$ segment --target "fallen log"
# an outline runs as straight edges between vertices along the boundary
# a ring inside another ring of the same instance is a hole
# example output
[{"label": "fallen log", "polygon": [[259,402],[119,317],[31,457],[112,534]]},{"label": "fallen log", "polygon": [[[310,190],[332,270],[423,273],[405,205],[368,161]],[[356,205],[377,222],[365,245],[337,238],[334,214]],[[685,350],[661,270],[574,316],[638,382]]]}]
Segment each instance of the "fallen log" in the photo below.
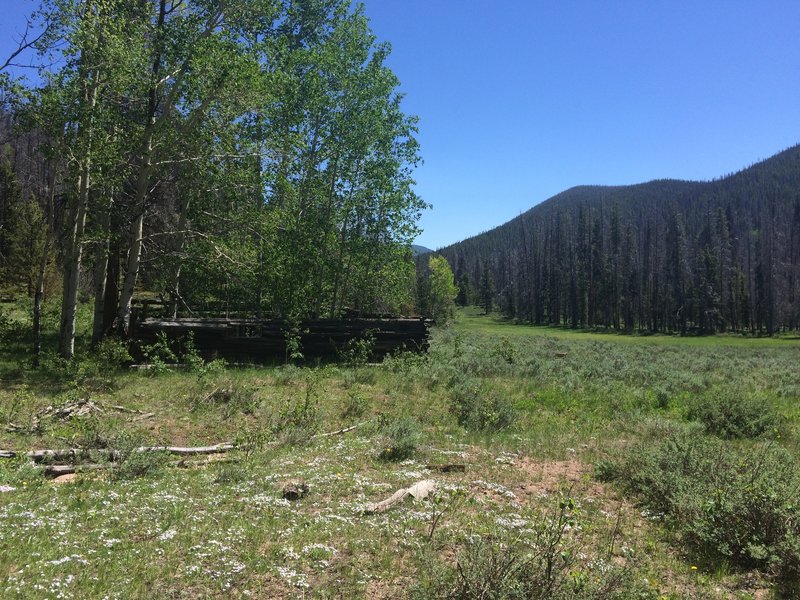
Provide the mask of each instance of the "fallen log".
[{"label": "fallen log", "polygon": [[88,456],[89,451],[82,449],[60,449],[56,450],[36,450],[25,452],[21,452],[5,450],[0,451],[0,458],[10,458],[25,457],[37,463],[50,460],[54,461],[73,460]]},{"label": "fallen log", "polygon": [[[92,453],[109,456],[112,461],[120,455],[119,450],[107,449],[51,449],[22,452],[7,450],[0,451],[0,458],[7,458],[26,457],[36,462],[73,460],[87,457]],[[189,447],[157,446],[147,446],[135,448],[132,452],[162,452],[182,456],[205,455],[224,453],[237,447],[233,443],[227,442],[209,446]]]},{"label": "fallen log", "polygon": [[127,408],[119,405],[111,405],[106,407],[107,408],[115,411],[133,414],[142,414],[145,412],[140,410]]},{"label": "fallen log", "polygon": [[135,422],[146,420],[155,417],[156,415],[157,414],[151,412],[149,413],[143,413],[133,417],[130,421]]},{"label": "fallen log", "polygon": [[335,431],[322,433],[312,436],[312,439],[330,437],[344,434],[354,430],[359,427],[367,423],[366,421]]},{"label": "fallen log", "polygon": [[44,475],[47,477],[58,477],[63,475],[107,468],[107,465],[98,464],[73,465],[47,465],[42,467]]},{"label": "fallen log", "polygon": [[226,442],[210,446],[190,447],[156,446],[135,448],[134,452],[164,452],[181,456],[200,455],[205,455],[223,453],[235,449],[236,445],[230,442]]},{"label": "fallen log", "polygon": [[[38,463],[49,461],[72,461],[89,457],[91,453],[107,456],[113,461],[121,455],[118,450],[104,448],[97,449],[71,448],[69,449],[47,449],[26,451],[0,450],[0,459],[4,458],[9,459],[20,457],[25,457]],[[207,446],[189,447],[167,446],[146,446],[135,448],[133,452],[161,452],[181,456],[207,455],[224,453],[239,448],[244,448],[231,442],[225,442]],[[368,422],[367,421],[334,431],[314,435],[311,439],[330,437],[344,434],[354,430]],[[146,413],[133,420],[139,420],[152,417],[153,413]]]},{"label": "fallen log", "polygon": [[392,496],[380,502],[367,505],[364,510],[364,514],[373,514],[385,512],[394,506],[402,502],[410,496],[417,500],[426,498],[436,487],[436,482],[433,480],[421,480],[408,488],[404,488],[396,491]]},{"label": "fallen log", "polygon": [[[114,463],[106,463],[104,464],[92,463],[80,464],[36,465],[37,467],[42,469],[43,474],[47,477],[59,477],[65,475],[104,469],[113,468]],[[210,464],[208,460],[200,461],[189,461],[183,459],[167,463],[167,466],[184,469],[202,466]],[[216,463],[221,461],[213,461]]]}]

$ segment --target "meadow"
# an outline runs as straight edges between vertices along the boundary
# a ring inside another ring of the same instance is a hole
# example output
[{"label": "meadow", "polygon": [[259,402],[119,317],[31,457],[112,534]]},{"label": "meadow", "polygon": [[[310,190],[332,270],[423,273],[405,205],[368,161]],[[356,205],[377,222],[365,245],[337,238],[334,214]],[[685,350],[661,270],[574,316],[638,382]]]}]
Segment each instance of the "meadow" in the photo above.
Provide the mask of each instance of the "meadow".
[{"label": "meadow", "polygon": [[[358,344],[336,364],[229,367],[219,361],[204,363],[189,351],[176,357],[182,366],[175,370],[158,347],[149,349],[155,366],[145,371],[127,368],[124,348],[110,342],[70,363],[48,356],[34,369],[25,353],[24,313],[6,310],[0,331],[0,450],[79,448],[77,473],[54,479],[25,457],[0,459],[0,595],[9,598],[638,598],[645,599],[798,597],[800,577],[799,437],[800,341],[789,338],[628,336],[520,326],[465,310],[451,327],[435,330],[428,354],[401,354],[375,366]],[[202,446],[224,442],[235,449],[207,456],[177,458],[165,452],[138,452],[141,446]],[[369,506],[424,479],[436,485],[426,499],[408,499],[380,513]],[[284,498],[287,484],[304,483],[308,491],[297,499]]]}]

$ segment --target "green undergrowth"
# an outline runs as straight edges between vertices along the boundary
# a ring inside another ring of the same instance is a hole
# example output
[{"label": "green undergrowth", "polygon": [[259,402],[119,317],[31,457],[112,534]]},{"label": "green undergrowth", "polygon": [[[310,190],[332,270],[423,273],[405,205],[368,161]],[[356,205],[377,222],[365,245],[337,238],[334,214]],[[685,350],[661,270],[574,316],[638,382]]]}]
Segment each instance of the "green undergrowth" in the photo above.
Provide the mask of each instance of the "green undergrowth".
[{"label": "green undergrowth", "polygon": [[[144,598],[250,597],[263,598],[715,598],[792,597],[797,576],[798,416],[800,393],[800,347],[790,342],[675,344],[644,337],[631,344],[617,336],[515,327],[478,316],[463,316],[453,328],[435,331],[428,354],[400,354],[375,367],[365,362],[366,348],[355,346],[340,364],[236,368],[196,360],[191,347],[181,350],[179,370],[152,349],[153,369],[128,370],[123,347],[110,341],[94,353],[81,345],[79,359],[68,363],[47,355],[35,369],[23,343],[0,347],[0,449],[82,448],[77,479],[55,485],[24,459],[0,459],[0,502],[0,593],[3,597]],[[187,459],[136,450],[141,445],[204,445],[230,441],[238,449],[211,458]],[[383,514],[367,515],[363,509],[424,478],[438,483],[431,499],[405,502]],[[293,502],[281,497],[284,484],[298,479],[308,484],[308,495]]]},{"label": "green undergrowth", "polygon": [[771,573],[779,589],[786,597],[793,598],[800,594],[800,506],[796,503],[800,492],[800,465],[795,457],[773,440],[749,444],[729,444],[718,438],[704,435],[696,426],[657,421],[644,428],[643,439],[615,460],[601,463],[597,472],[602,479],[619,482],[626,491],[635,495],[651,516],[668,524],[693,556],[709,567],[719,563],[742,569],[758,569]]}]

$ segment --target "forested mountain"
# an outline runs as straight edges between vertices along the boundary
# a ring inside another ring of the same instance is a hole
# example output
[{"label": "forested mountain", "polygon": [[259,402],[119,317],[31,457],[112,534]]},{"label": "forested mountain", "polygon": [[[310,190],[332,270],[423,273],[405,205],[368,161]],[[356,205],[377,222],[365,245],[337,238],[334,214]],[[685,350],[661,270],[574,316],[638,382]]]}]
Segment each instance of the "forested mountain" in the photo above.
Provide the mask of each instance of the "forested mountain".
[{"label": "forested mountain", "polygon": [[510,317],[533,323],[661,332],[772,331],[800,328],[800,146],[795,146],[740,172],[709,182],[662,180],[631,186],[580,186],[560,193],[502,226],[437,251],[448,259],[461,286],[470,288],[474,299],[478,288],[495,290],[492,300]]},{"label": "forested mountain", "polygon": [[345,0],[179,0],[105,1],[44,0],[30,20],[41,35],[33,46],[42,64],[38,81],[15,80],[0,69],[2,143],[0,153],[0,288],[26,289],[34,298],[34,330],[43,295],[61,293],[60,352],[65,358],[73,355],[78,298],[94,297],[94,341],[109,332],[128,333],[133,296],[141,290],[161,295],[174,309],[207,303],[295,320],[310,316],[338,316],[348,309],[364,312],[398,312],[413,304],[414,272],[410,243],[419,232],[416,222],[425,204],[413,191],[411,173],[419,160],[415,117],[403,113],[398,79],[386,64],[390,49],[372,34],[363,8]]}]

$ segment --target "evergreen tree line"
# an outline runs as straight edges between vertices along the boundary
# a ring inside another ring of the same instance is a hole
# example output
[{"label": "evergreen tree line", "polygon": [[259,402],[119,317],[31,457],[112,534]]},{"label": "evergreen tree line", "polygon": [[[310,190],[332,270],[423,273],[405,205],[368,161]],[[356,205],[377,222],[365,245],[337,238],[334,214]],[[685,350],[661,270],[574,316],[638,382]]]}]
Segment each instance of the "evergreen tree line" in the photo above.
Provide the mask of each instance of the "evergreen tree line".
[{"label": "evergreen tree line", "polygon": [[171,313],[205,304],[291,319],[341,315],[346,309],[367,312],[400,311],[413,304],[415,273],[409,244],[418,233],[416,223],[424,204],[413,191],[411,173],[419,161],[415,119],[403,113],[397,78],[385,64],[391,48],[376,41],[363,10],[346,0],[46,0],[32,19],[43,34],[33,46],[43,65],[35,84],[0,73],[4,101],[0,164],[0,287],[17,286],[34,296],[34,321],[45,295],[61,288],[60,354],[73,356],[78,298],[94,299],[94,342],[112,332],[127,334],[134,295],[145,288],[170,302]]},{"label": "evergreen tree line", "polygon": [[[502,226],[438,251],[449,260],[462,291],[457,301],[498,307],[507,316],[530,323],[656,332],[709,333],[729,331],[771,334],[781,329],[800,329],[800,145],[740,172],[711,182],[656,181],[632,187],[575,187],[537,206]],[[487,300],[489,285],[493,295]]]}]

